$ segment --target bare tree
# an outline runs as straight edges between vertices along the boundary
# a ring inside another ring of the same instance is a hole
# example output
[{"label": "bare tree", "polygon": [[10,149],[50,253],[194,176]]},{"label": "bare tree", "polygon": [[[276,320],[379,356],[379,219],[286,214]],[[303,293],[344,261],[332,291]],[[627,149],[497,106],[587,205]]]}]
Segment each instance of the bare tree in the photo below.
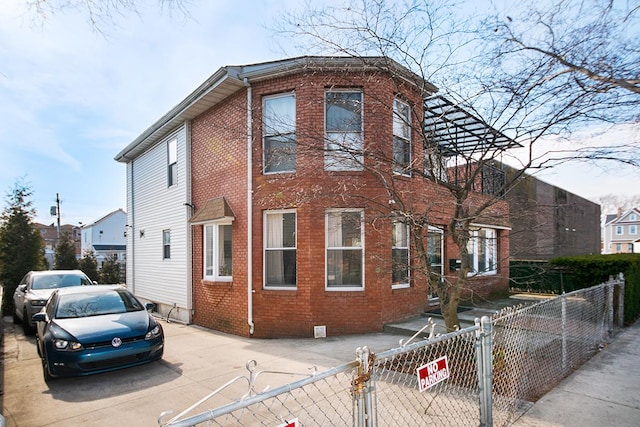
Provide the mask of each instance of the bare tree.
[{"label": "bare tree", "polygon": [[[473,270],[469,258],[469,249],[476,225],[488,219],[497,224],[509,222],[501,211],[502,197],[516,185],[527,171],[575,159],[606,159],[638,165],[638,158],[631,153],[632,144],[622,144],[615,147],[583,147],[577,150],[548,147],[541,156],[533,148],[545,145],[545,137],[563,134],[594,120],[616,123],[615,107],[629,114],[633,99],[622,97],[618,88],[607,82],[613,96],[607,96],[603,86],[591,88],[568,73],[558,73],[546,54],[522,67],[514,67],[510,58],[500,50],[499,31],[492,31],[489,40],[484,29],[469,19],[461,19],[452,12],[464,1],[452,6],[450,2],[416,1],[405,4],[380,0],[360,0],[337,6],[307,7],[284,18],[278,31],[298,41],[304,52],[360,58],[365,62],[370,55],[391,58],[419,77],[411,82],[420,89],[424,107],[411,110],[418,115],[410,120],[403,118],[420,137],[426,156],[424,164],[406,162],[392,154],[374,151],[354,152],[347,143],[338,148],[360,164],[386,189],[391,208],[381,209],[388,217],[401,216],[410,227],[415,258],[414,263],[438,295],[447,327],[453,330],[458,324],[457,309],[461,295]],[[449,196],[446,201],[455,207],[445,230],[459,250],[461,265],[455,276],[443,276],[433,269],[425,243],[438,206],[416,204],[397,178],[398,174],[421,176],[438,184]],[[353,187],[347,179],[335,189],[346,198],[362,197],[362,189]],[[386,64],[399,86],[410,77]],[[507,176],[500,170],[500,163],[508,159],[518,167]],[[510,158],[508,149],[520,144],[526,153]],[[446,90],[445,95],[436,95],[432,82]],[[382,207],[386,201],[370,200],[372,204]],[[636,96],[634,91],[624,88],[624,93]],[[593,75],[585,77],[603,85]],[[395,113],[392,105],[385,107]],[[400,163],[402,170],[393,169]]]},{"label": "bare tree", "polygon": [[[77,12],[85,15],[91,27],[98,32],[103,32],[106,27],[115,25],[117,17],[127,14],[141,15],[139,9],[141,2],[134,0],[28,0],[27,4],[30,10],[32,10],[36,18],[45,21],[55,14]],[[160,8],[166,10],[170,13],[176,12],[185,16],[189,16],[189,13],[187,4],[189,0],[156,0]]]}]

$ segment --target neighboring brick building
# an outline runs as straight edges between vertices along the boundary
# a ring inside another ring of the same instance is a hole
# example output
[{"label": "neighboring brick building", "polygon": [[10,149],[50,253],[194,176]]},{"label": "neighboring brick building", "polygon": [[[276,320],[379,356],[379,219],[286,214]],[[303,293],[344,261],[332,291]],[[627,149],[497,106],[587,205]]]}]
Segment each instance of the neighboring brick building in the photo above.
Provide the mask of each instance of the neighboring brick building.
[{"label": "neighboring brick building", "polygon": [[[600,225],[601,209],[599,204],[540,180],[530,175],[523,175],[508,193],[506,199],[510,206],[510,214],[512,229],[510,235],[510,256],[512,260],[525,261],[546,261],[556,257],[595,254],[600,253],[601,239],[601,230]],[[506,165],[499,165],[506,173],[508,180],[516,170]]]},{"label": "neighboring brick building", "polygon": [[[422,141],[417,132],[423,122],[423,89],[438,90],[387,58],[338,58],[304,57],[260,64],[221,69],[116,156],[116,160],[127,163],[128,225],[127,262],[127,285],[141,298],[158,303],[158,311],[177,319],[234,334],[259,337],[333,335],[381,331],[384,324],[420,314],[430,307],[430,289],[412,269],[412,246],[407,226],[393,217],[399,203],[406,209],[427,214],[431,232],[426,243],[432,264],[446,276],[455,274],[456,260],[460,256],[447,231],[454,205],[451,195],[434,181],[407,172],[410,165],[425,163]],[[475,226],[471,249],[472,265],[482,273],[469,279],[467,292],[483,295],[508,289],[509,228],[507,203],[500,201],[493,206],[487,220]],[[389,194],[402,194],[402,200],[393,200]],[[469,202],[485,197],[476,193]]]}]

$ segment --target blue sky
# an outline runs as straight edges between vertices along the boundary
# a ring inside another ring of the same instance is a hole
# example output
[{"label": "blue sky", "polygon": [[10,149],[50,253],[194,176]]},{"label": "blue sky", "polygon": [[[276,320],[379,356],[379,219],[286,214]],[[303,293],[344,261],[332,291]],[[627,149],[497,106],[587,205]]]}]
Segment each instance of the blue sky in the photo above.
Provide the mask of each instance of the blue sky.
[{"label": "blue sky", "polygon": [[[156,120],[179,102],[220,67],[227,65],[248,64],[304,54],[283,48],[274,37],[271,27],[281,14],[300,2],[293,0],[236,1],[226,0],[187,2],[192,18],[158,8],[159,0],[142,1],[138,15],[132,13],[114,16],[114,26],[105,26],[103,34],[94,30],[83,12],[56,13],[40,21],[25,5],[23,0],[0,0],[0,156],[3,166],[0,170],[0,190],[3,197],[12,188],[17,179],[23,179],[32,189],[37,222],[50,223],[55,221],[48,209],[55,204],[56,193],[60,194],[62,224],[90,223],[118,208],[126,208],[125,166],[112,159],[116,154]],[[639,193],[640,175],[639,171],[603,169],[583,165],[554,171],[540,176],[545,180],[591,200],[608,193],[633,195]]]}]

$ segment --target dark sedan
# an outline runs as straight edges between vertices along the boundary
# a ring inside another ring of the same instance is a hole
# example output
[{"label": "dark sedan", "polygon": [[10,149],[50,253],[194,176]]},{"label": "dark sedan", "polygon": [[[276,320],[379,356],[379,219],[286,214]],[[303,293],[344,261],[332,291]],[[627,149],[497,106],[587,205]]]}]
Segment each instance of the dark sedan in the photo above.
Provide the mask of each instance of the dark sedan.
[{"label": "dark sedan", "polygon": [[56,377],[86,375],[105,372],[148,363],[162,358],[164,347],[164,336],[162,326],[147,310],[153,305],[144,305],[124,287],[117,285],[96,285],[58,289],[54,291],[43,310],[32,317],[37,324],[36,340],[38,353],[42,360],[44,378],[47,382]]}]

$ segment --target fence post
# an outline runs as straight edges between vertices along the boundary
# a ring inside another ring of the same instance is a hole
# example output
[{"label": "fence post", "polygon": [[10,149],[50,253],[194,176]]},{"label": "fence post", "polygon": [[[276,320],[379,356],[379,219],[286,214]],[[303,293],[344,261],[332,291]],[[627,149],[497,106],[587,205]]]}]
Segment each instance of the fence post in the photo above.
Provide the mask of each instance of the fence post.
[{"label": "fence post", "polygon": [[493,374],[492,355],[493,340],[492,331],[492,323],[489,317],[483,316],[480,320],[476,319],[476,325],[480,327],[476,331],[476,354],[478,374],[478,381],[480,405],[480,427],[493,427],[492,414],[492,378]]},{"label": "fence post", "polygon": [[606,287],[607,291],[607,320],[608,326],[606,339],[609,340],[613,337],[614,333],[614,296],[615,282],[612,277],[612,280],[608,283]]},{"label": "fence post", "polygon": [[356,357],[359,363],[356,377],[353,381],[353,392],[356,405],[356,411],[354,425],[358,427],[375,427],[376,423],[375,420],[376,418],[373,413],[372,403],[371,388],[369,384],[372,368],[371,363],[373,356],[367,346],[356,349]]},{"label": "fence post", "polygon": [[624,303],[625,283],[625,279],[623,273],[619,273],[618,277],[620,288],[618,294],[618,317],[617,322],[619,328],[622,328],[624,325]]},{"label": "fence post", "polygon": [[561,323],[562,345],[562,371],[566,373],[567,367],[567,358],[568,360],[567,343],[566,330],[567,326],[566,305],[566,294],[563,292],[561,296]]}]

